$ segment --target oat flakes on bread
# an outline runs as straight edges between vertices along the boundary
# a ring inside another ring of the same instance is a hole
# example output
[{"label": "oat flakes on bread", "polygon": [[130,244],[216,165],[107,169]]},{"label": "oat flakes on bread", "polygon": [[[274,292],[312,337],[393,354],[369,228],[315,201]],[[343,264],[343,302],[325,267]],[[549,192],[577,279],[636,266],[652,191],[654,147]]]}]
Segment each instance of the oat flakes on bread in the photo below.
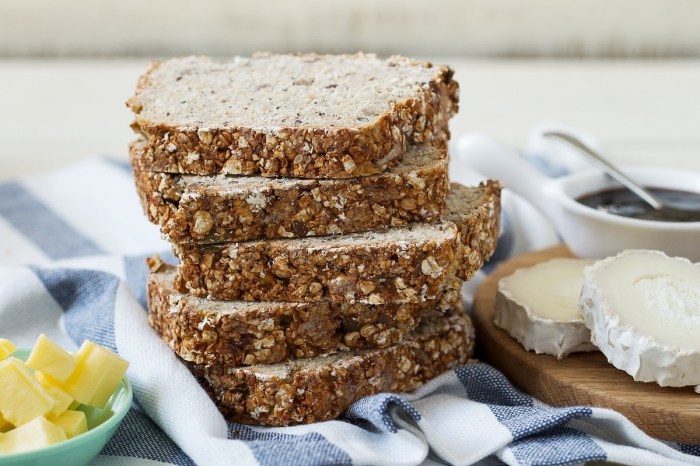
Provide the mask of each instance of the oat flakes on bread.
[{"label": "oat flakes on bread", "polygon": [[130,153],[136,186],[145,213],[151,222],[160,225],[162,234],[171,242],[190,243],[209,243],[267,238],[299,237],[351,233],[406,225],[411,222],[434,222],[442,216],[449,187],[447,150],[425,144],[412,145],[403,161],[398,165],[382,173],[364,177],[326,180],[314,179],[272,178],[222,175],[207,176],[172,174],[152,171],[138,154],[144,142],[135,142],[131,144]]},{"label": "oat flakes on bread", "polygon": [[345,178],[378,173],[401,162],[409,143],[433,142],[444,145],[449,137],[448,120],[456,113],[458,104],[458,84],[452,79],[453,71],[449,68],[398,56],[382,60],[372,54],[357,53],[352,55],[286,54],[259,54],[251,58],[239,57],[223,60],[191,56],[153,63],[138,81],[136,92],[126,103],[136,117],[131,127],[148,141],[141,155],[153,171],[207,175],[234,174],[312,178]]},{"label": "oat flakes on bread", "polygon": [[401,342],[383,349],[364,350],[306,359],[298,359],[272,365],[261,365],[237,367],[186,363],[226,418],[235,422],[273,426],[283,426],[324,421],[337,417],[349,406],[360,398],[382,392],[403,392],[412,390],[442,373],[468,361],[474,350],[474,328],[459,303],[448,315],[424,319],[416,330]]},{"label": "oat flakes on bread", "polygon": [[475,187],[465,187],[453,182],[447,198],[448,211],[442,219],[433,224],[417,223],[408,226],[371,232],[332,236],[224,243],[207,245],[173,243],[173,250],[180,260],[178,268],[178,289],[190,291],[194,296],[225,300],[314,302],[321,301],[376,304],[418,302],[436,297],[450,276],[468,280],[494,252],[500,224],[500,183],[490,181]]},{"label": "oat flakes on bread", "polygon": [[319,302],[313,303],[224,301],[209,300],[178,292],[174,287],[175,267],[163,266],[148,277],[148,298],[149,320],[164,341],[183,359],[194,363],[233,366],[276,363],[289,359],[314,357],[329,353],[371,348],[385,348],[400,341],[417,326],[421,318],[447,312],[460,302],[461,281],[453,277],[438,298],[419,303],[379,305]]}]

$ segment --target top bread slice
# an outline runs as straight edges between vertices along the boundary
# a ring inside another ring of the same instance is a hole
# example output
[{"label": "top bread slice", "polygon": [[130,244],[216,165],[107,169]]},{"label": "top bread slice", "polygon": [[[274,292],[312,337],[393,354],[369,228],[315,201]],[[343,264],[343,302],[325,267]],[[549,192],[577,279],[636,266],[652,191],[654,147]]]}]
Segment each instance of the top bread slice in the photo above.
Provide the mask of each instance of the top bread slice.
[{"label": "top bread slice", "polygon": [[142,155],[154,171],[205,175],[236,174],[309,178],[346,178],[378,173],[398,163],[406,152],[408,142],[445,144],[449,136],[448,121],[457,111],[458,85],[452,78],[453,72],[450,68],[397,56],[384,60],[372,54],[357,53],[353,55],[279,54],[260,54],[250,58],[237,57],[227,60],[215,60],[204,57],[186,57],[153,63],[139,80],[135,95],[126,102],[135,115],[132,127],[148,141]]}]

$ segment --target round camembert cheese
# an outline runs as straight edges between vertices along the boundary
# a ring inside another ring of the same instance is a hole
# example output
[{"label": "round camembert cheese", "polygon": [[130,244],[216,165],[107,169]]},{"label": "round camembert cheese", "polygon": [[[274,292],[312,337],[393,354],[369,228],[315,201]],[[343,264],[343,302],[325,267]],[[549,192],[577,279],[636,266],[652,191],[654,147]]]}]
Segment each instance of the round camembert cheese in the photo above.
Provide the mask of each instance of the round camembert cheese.
[{"label": "round camembert cheese", "polygon": [[590,329],[592,341],[615,367],[625,371],[638,381],[655,382],[662,386],[700,385],[700,266],[682,258],[672,258],[659,251],[641,250],[627,250],[615,256],[600,261],[584,270],[584,281],[580,303],[586,326]]},{"label": "round camembert cheese", "polygon": [[503,329],[530,351],[552,355],[562,359],[572,352],[581,351],[593,351],[597,349],[590,341],[590,332],[585,326],[578,307],[578,299],[582,288],[584,267],[593,263],[593,261],[580,259],[557,258],[526,268],[522,268],[499,280],[494,324]]}]

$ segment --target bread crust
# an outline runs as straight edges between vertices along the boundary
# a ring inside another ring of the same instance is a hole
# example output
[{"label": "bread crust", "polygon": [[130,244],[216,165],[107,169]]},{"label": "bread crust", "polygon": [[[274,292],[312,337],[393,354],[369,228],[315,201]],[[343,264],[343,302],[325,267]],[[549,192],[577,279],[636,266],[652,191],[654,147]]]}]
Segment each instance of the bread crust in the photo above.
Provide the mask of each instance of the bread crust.
[{"label": "bread crust", "polygon": [[[399,66],[419,67],[435,71],[427,83],[417,83],[411,96],[399,101],[388,102],[384,114],[362,126],[349,127],[335,126],[330,122],[323,126],[244,127],[231,124],[223,127],[181,126],[160,122],[140,115],[149,103],[140,95],[153,84],[155,72],[164,64],[155,61],[137,83],[136,94],[126,104],[136,115],[131,127],[147,141],[141,155],[153,171],[205,175],[232,174],[310,178],[347,178],[379,173],[399,163],[405,155],[408,143],[426,143],[445,144],[449,137],[448,120],[458,111],[459,85],[452,79],[453,69],[396,56],[385,61],[387,69]],[[371,53],[341,56],[362,66],[362,60],[377,60]],[[328,56],[313,54],[299,54],[300,59],[322,60]]]},{"label": "bread crust", "polygon": [[[376,304],[391,303],[413,303],[435,298],[451,275],[468,280],[493,253],[500,228],[500,183],[488,182],[476,187],[466,188],[454,182],[448,198],[454,197],[454,211],[439,222],[430,226],[419,224],[388,230],[384,233],[376,233],[377,241],[367,241],[363,233],[344,236],[345,241],[334,244],[332,237],[313,238],[313,243],[298,239],[242,242],[209,245],[173,244],[173,250],[179,259],[177,287],[196,296],[225,300],[313,302],[321,301]],[[406,240],[418,227],[427,234]],[[460,204],[459,199],[467,199],[468,205]]]},{"label": "bread crust", "polygon": [[136,142],[130,146],[131,159],[137,190],[144,212],[151,222],[160,225],[162,234],[170,241],[181,243],[210,243],[268,238],[299,237],[351,233],[403,226],[411,222],[436,222],[445,212],[445,199],[449,190],[447,153],[444,149],[424,147],[412,148],[413,153],[405,162],[416,160],[416,164],[365,177],[329,180],[312,179],[278,180],[259,178],[252,184],[250,179],[230,176],[222,177],[185,176],[151,171],[137,153],[144,143]]},{"label": "bread crust", "polygon": [[474,350],[474,328],[459,304],[449,315],[425,320],[415,333],[398,343],[384,349],[359,351],[310,361],[300,360],[269,366],[236,367],[187,364],[227,419],[235,422],[273,426],[284,426],[330,420],[338,416],[354,402],[363,397],[382,392],[403,392],[412,390],[442,373],[468,361]]},{"label": "bread crust", "polygon": [[232,366],[276,363],[288,359],[313,357],[331,353],[370,348],[385,348],[400,341],[417,326],[421,318],[439,315],[450,310],[460,302],[461,281],[453,277],[438,298],[413,304],[367,305],[363,304],[303,303],[274,302],[254,303],[235,301],[213,301],[201,299],[175,291],[173,284],[175,269],[171,266],[164,266],[148,278],[148,298],[149,322],[181,359],[195,363]]},{"label": "bread crust", "polygon": [[[448,204],[444,218],[458,226],[461,247],[458,256],[456,276],[464,280],[470,280],[476,271],[480,270],[496,249],[501,223],[501,194],[502,186],[498,181],[488,180],[481,183],[478,188],[466,188],[458,183],[451,183],[451,192],[456,195],[446,197]],[[460,209],[462,205],[472,206],[470,210]]]}]

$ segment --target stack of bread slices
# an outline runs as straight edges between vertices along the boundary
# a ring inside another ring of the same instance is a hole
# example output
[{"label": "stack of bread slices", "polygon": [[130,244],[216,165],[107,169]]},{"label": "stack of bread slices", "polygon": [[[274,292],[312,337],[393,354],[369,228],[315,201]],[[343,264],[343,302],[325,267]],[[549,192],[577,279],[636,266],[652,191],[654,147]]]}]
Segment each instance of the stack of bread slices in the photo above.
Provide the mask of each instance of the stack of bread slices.
[{"label": "stack of bread slices", "polygon": [[141,78],[128,105],[135,115],[133,126],[140,138],[129,147],[137,188],[146,216],[160,227],[180,261],[176,268],[152,257],[148,290],[150,322],[194,374],[227,418],[238,422],[280,426],[333,419],[361,397],[384,391],[406,392],[470,358],[473,348],[473,328],[462,308],[460,288],[494,251],[499,226],[500,186],[492,182],[468,188],[448,181],[448,120],[457,112],[458,88],[450,69],[401,57],[382,59],[362,53],[353,55],[265,54],[228,60],[188,57],[153,63]]}]

